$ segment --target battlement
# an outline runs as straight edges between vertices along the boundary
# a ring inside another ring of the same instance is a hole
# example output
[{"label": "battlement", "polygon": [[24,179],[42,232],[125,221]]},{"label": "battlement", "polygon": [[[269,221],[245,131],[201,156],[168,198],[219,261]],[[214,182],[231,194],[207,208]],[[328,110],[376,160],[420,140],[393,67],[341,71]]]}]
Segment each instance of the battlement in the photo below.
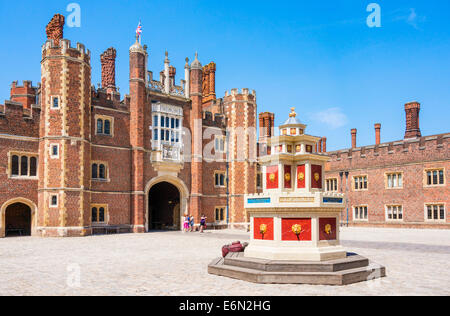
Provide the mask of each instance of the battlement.
[{"label": "battlement", "polygon": [[33,104],[35,105],[39,105],[38,97],[40,88],[40,84],[36,87],[33,86],[31,81],[25,80],[22,86],[19,86],[17,81],[14,81],[11,85],[10,100],[14,102],[21,103],[24,107],[26,109],[30,110]]},{"label": "battlement", "polygon": [[91,53],[89,49],[86,49],[84,44],[78,43],[77,42],[76,47],[72,47],[71,41],[66,39],[62,39],[57,42],[52,39],[48,39],[42,47],[42,55],[43,57],[55,55],[63,55],[75,58],[83,58],[86,63],[90,63]]},{"label": "battlement", "polygon": [[11,85],[11,89],[25,89],[29,91],[33,90],[37,90],[40,86],[40,83],[38,83],[38,86],[33,86],[32,81],[26,80],[24,80],[21,87],[18,85],[18,81],[13,81]]},{"label": "battlement", "polygon": [[416,162],[421,161],[441,160],[449,159],[449,155],[450,133],[430,136],[385,143],[378,145],[367,146],[329,152],[327,154],[331,157],[330,168],[334,170],[339,169],[351,169],[353,165],[361,168],[392,165]]},{"label": "battlement", "polygon": [[204,126],[221,128],[225,128],[225,116],[221,114],[217,114],[213,115],[214,114],[208,111],[204,111],[206,112],[203,112],[203,124]]},{"label": "battlement", "polygon": [[128,110],[129,108],[127,105],[126,98],[123,100],[120,99],[121,96],[119,92],[111,91],[106,90],[108,89],[100,88],[96,89],[94,85],[91,88],[91,95],[92,105],[95,106],[107,107],[108,108],[124,110]]},{"label": "battlement", "polygon": [[5,101],[5,104],[0,105],[0,133],[4,134],[31,137],[39,137],[39,132],[40,114],[41,110],[39,106],[33,105],[29,108],[25,108],[21,102]]},{"label": "battlement", "polygon": [[254,90],[250,91],[248,88],[244,88],[241,90],[235,88],[228,91],[228,89],[225,93],[225,97],[233,96],[237,96],[241,95],[246,96],[254,96],[256,99],[256,91]]}]

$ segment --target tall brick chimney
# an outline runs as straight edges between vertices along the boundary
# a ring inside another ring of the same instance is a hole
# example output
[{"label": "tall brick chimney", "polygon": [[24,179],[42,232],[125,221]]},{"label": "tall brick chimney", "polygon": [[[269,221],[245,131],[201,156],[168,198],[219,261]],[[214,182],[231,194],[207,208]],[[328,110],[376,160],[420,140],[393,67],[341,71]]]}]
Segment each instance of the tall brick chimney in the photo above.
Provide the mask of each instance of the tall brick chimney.
[{"label": "tall brick chimney", "polygon": [[421,137],[420,124],[420,120],[419,116],[420,112],[420,103],[416,102],[413,102],[405,104],[406,120],[406,128],[405,139]]},{"label": "tall brick chimney", "polygon": [[209,86],[210,95],[213,95],[215,99],[216,95],[215,78],[216,68],[216,64],[213,62],[212,61],[209,65],[210,74],[209,75],[209,82],[210,88]]},{"label": "tall brick chimney", "polygon": [[322,143],[323,148],[322,149],[325,154],[327,151],[327,138],[325,137],[322,138],[323,144]]},{"label": "tall brick chimney", "polygon": [[376,145],[380,145],[381,141],[381,125],[382,124],[378,123],[376,124],[375,125]]},{"label": "tall brick chimney", "polygon": [[116,57],[117,53],[115,49],[111,47],[106,50],[101,56],[102,79],[102,85],[103,89],[106,89],[108,93],[116,92],[115,75],[115,65]]},{"label": "tall brick chimney", "polygon": [[259,122],[260,132],[260,140],[263,141],[267,140],[267,139],[272,137],[274,134],[274,121],[275,117],[274,113],[266,112],[259,114],[259,118],[260,124]]},{"label": "tall brick chimney", "polygon": [[51,21],[49,23],[46,27],[46,31],[47,37],[48,40],[52,40],[54,41],[54,45],[59,46],[59,43],[62,38],[63,40],[63,30],[65,22],[65,18],[63,15],[59,14],[55,14]]},{"label": "tall brick chimney", "polygon": [[170,66],[169,69],[169,74],[170,82],[171,86],[175,86],[176,84],[175,78],[176,76],[176,68],[174,66]]},{"label": "tall brick chimney", "polygon": [[352,140],[352,148],[356,148],[357,146],[357,129],[353,129],[351,130]]}]

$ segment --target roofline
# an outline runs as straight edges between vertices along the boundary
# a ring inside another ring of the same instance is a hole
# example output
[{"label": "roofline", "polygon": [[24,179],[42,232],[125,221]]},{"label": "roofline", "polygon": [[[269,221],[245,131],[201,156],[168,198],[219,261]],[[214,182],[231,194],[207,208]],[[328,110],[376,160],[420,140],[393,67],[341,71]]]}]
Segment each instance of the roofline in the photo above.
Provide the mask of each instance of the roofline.
[{"label": "roofline", "polygon": [[337,149],[339,150],[331,151],[327,152],[327,154],[339,153],[340,152],[347,152],[351,150],[356,151],[360,150],[363,148],[369,148],[378,146],[379,147],[384,147],[388,146],[391,144],[397,145],[395,144],[412,143],[417,142],[424,138],[425,141],[430,140],[434,140],[429,138],[437,138],[441,136],[445,136],[442,138],[450,138],[450,133],[440,133],[442,134],[438,134],[432,135],[419,137],[394,141],[381,143],[379,145],[373,144],[374,145],[360,146],[355,148],[349,147],[351,148]]}]

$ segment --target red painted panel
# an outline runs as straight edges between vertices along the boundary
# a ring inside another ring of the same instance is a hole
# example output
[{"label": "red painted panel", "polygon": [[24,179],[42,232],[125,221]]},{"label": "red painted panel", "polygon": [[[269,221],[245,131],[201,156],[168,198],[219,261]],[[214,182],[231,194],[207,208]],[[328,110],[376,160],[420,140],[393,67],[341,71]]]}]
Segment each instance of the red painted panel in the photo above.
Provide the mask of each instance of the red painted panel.
[{"label": "red painted panel", "polygon": [[279,185],[279,177],[278,166],[268,166],[266,169],[266,175],[267,189],[278,189]]},{"label": "red painted panel", "polygon": [[[282,219],[282,241],[312,241],[312,224],[311,219]],[[293,230],[294,225],[301,225],[301,231],[298,236]]]},{"label": "red painted panel", "polygon": [[305,170],[306,172],[305,165],[302,165],[297,167],[297,187],[300,188],[305,188],[306,186],[306,175]]},{"label": "red painted panel", "polygon": [[272,218],[254,218],[254,239],[257,240],[274,240],[274,219]]},{"label": "red painted panel", "polygon": [[336,218],[320,218],[319,221],[319,234],[320,240],[325,240],[323,241],[330,240],[336,240],[337,238],[337,222]]},{"label": "red painted panel", "polygon": [[288,189],[292,188],[292,167],[290,166],[284,166],[284,187]]},{"label": "red painted panel", "polygon": [[313,188],[322,189],[322,166],[318,165],[312,165],[311,168],[311,187]]}]

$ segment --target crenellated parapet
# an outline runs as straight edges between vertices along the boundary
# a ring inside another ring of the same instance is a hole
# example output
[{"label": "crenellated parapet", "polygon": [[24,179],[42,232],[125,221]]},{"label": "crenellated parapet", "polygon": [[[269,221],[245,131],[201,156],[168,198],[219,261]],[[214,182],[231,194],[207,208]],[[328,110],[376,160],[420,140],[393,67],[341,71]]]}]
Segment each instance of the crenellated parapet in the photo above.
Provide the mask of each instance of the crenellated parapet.
[{"label": "crenellated parapet", "polygon": [[22,103],[7,100],[2,106],[0,103],[0,133],[4,134],[31,137],[39,137],[40,114],[41,110],[39,106],[33,105],[29,108],[25,108]]},{"label": "crenellated parapet", "polygon": [[378,167],[392,166],[394,164],[401,164],[419,162],[446,160],[449,159],[450,133],[443,134],[385,143],[378,145],[367,146],[348,149],[329,152],[327,153],[331,159],[329,163],[328,169],[335,170],[342,170],[357,167],[357,168]]},{"label": "crenellated parapet", "polygon": [[30,110],[33,105],[39,105],[39,98],[38,98],[40,91],[40,84],[34,87],[31,81],[25,80],[21,86],[19,86],[17,81],[14,81],[11,85],[10,101],[17,102],[23,104],[24,108]]},{"label": "crenellated parapet", "polygon": [[90,50],[86,49],[84,44],[77,43],[76,47],[72,47],[71,41],[66,39],[62,39],[57,42],[52,39],[48,39],[42,47],[42,58],[44,62],[47,59],[53,59],[59,56],[68,58],[73,61],[81,61],[90,66],[90,60],[91,54]]},{"label": "crenellated parapet", "polygon": [[228,89],[225,93],[225,98],[236,96],[234,97],[241,96],[251,96],[255,101],[256,99],[256,92],[255,90],[251,90],[251,92],[248,88],[244,88],[240,90],[236,88],[229,90],[228,92]]},{"label": "crenellated parapet", "polygon": [[122,101],[120,92],[108,91],[107,89],[101,88],[96,89],[94,85],[91,88],[91,98],[92,106],[102,107],[127,111],[129,108],[129,102],[128,104],[125,97]]},{"label": "crenellated parapet", "polygon": [[226,128],[226,125],[225,116],[221,114],[213,114],[212,112],[206,111],[204,112],[203,121],[203,126],[210,127],[214,127],[222,129]]}]

